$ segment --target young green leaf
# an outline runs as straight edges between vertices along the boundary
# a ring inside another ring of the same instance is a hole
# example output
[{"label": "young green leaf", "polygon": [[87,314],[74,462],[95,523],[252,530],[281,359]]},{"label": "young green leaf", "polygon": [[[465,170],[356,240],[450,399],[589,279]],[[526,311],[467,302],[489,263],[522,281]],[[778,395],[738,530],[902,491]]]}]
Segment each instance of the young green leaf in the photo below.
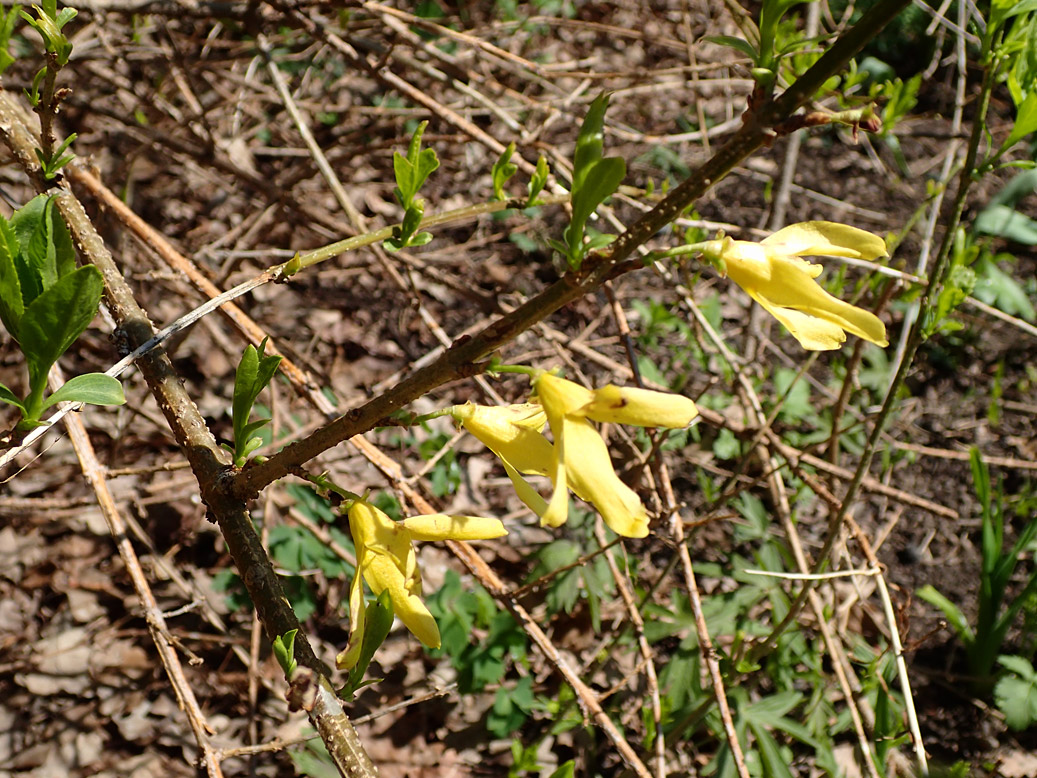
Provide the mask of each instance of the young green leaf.
[{"label": "young green leaf", "polygon": [[994,689],[994,698],[998,707],[1005,715],[1005,720],[1009,727],[1018,732],[1028,728],[1037,721],[1037,677],[1031,664],[1024,657],[1004,655],[997,659],[1011,674],[1005,675],[998,681]]},{"label": "young green leaf", "polygon": [[59,402],[74,402],[108,406],[123,405],[126,401],[121,384],[117,379],[102,373],[89,373],[76,376],[70,379],[61,387],[45,399],[42,406],[43,410]]},{"label": "young green leaf", "polygon": [[272,644],[272,648],[274,655],[282,669],[286,677],[290,680],[296,669],[298,664],[294,656],[294,642],[299,629],[293,629],[280,636],[275,637]]},{"label": "young green leaf", "polygon": [[491,172],[494,194],[494,198],[499,201],[503,201],[508,198],[504,192],[504,187],[509,179],[517,172],[517,165],[510,161],[514,153],[516,146],[512,141],[501,154],[497,161],[493,165]]},{"label": "young green leaf", "polygon": [[350,700],[357,690],[375,681],[364,681],[364,676],[377,649],[381,646],[393,624],[394,612],[389,590],[385,590],[374,600],[366,605],[364,630],[358,663],[350,671],[345,685],[340,693]]},{"label": "young green leaf", "polygon": [[440,165],[434,149],[421,149],[421,139],[428,122],[424,121],[418,125],[411,139],[406,158],[398,152],[394,152],[393,165],[397,185],[394,192],[401,206],[406,210],[410,209],[416,195],[429,176]]},{"label": "young green leaf", "polygon": [[282,357],[278,355],[263,356],[268,339],[264,338],[258,350],[251,343],[245,348],[236,371],[232,408],[232,417],[234,433],[234,462],[236,467],[243,466],[252,452],[262,444],[262,440],[252,435],[265,424],[270,420],[249,421],[253,406],[259,395],[271,381],[276,372]]},{"label": "young green leaf", "polygon": [[549,168],[545,157],[540,155],[535,170],[528,184],[527,189],[528,196],[525,207],[529,208],[542,203],[538,196],[545,186],[549,175]]},{"label": "young green leaf", "polygon": [[432,235],[428,232],[417,232],[424,214],[424,204],[423,200],[416,200],[406,211],[402,222],[399,227],[394,228],[393,237],[386,239],[383,244],[388,251],[395,252],[407,247],[424,245],[431,241]]},{"label": "young green leaf", "polygon": [[971,645],[975,640],[975,635],[964,614],[959,608],[931,585],[927,584],[915,593],[919,598],[935,606],[941,610],[951,626],[957,633],[959,637],[966,646]]},{"label": "young green leaf", "polygon": [[0,402],[12,405],[22,410],[24,416],[25,407],[22,401],[14,392],[4,385],[0,383]]},{"label": "young green leaf", "polygon": [[571,198],[572,210],[572,221],[563,234],[570,266],[578,270],[588,250],[583,241],[586,222],[601,203],[617,190],[626,172],[624,160],[618,157],[602,158],[604,117],[609,98],[607,94],[603,94],[594,100],[581,127],[575,148]]},{"label": "young green leaf", "polygon": [[47,373],[51,367],[89,325],[96,313],[104,289],[100,272],[94,266],[84,266],[66,275],[41,294],[27,306],[20,323],[20,344],[28,362],[30,385],[34,391],[45,382]]},{"label": "young green leaf", "polygon": [[13,230],[5,219],[0,215],[0,320],[14,339],[19,342],[20,322],[24,313],[23,294],[19,271],[20,264],[18,243]]}]

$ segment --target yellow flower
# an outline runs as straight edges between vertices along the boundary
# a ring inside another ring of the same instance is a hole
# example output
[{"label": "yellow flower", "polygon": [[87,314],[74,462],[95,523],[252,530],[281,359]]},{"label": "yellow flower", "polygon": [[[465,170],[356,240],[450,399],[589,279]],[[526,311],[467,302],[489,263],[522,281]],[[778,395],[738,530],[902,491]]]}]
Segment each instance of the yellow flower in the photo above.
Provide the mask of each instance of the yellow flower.
[{"label": "yellow flower", "polygon": [[440,633],[433,617],[421,600],[421,578],[413,545],[416,540],[471,540],[497,538],[508,534],[503,525],[498,519],[438,514],[413,517],[397,522],[369,503],[358,500],[349,508],[348,519],[356,551],[357,568],[350,590],[350,634],[347,649],[337,656],[336,664],[341,669],[351,669],[358,661],[364,632],[365,608],[361,579],[365,580],[376,596],[388,590],[395,614],[412,633],[426,646],[437,649],[440,645]]},{"label": "yellow flower", "polygon": [[685,397],[646,390],[606,386],[594,391],[544,372],[535,381],[539,399],[551,428],[555,443],[554,467],[550,475],[555,491],[541,519],[545,526],[559,526],[568,519],[568,488],[597,509],[608,526],[619,535],[637,538],[648,535],[648,514],[635,492],[618,478],[613,468],[606,444],[588,419],[596,421],[676,428],[686,426],[697,413],[694,403]]},{"label": "yellow flower", "polygon": [[884,347],[888,345],[884,324],[872,313],[844,302],[829,294],[814,281],[824,269],[801,258],[810,255],[828,255],[873,260],[886,255],[885,243],[881,238],[857,228],[829,222],[816,221],[791,225],[776,232],[759,243],[722,238],[707,242],[702,254],[726,268],[726,274],[781,323],[808,350],[829,350],[838,348],[845,340],[847,332]]},{"label": "yellow flower", "polygon": [[[546,373],[535,379],[540,402],[496,407],[469,404],[451,407],[450,414],[500,459],[522,502],[541,518],[542,525],[556,527],[567,521],[569,489],[595,507],[615,533],[629,537],[644,537],[648,531],[648,515],[637,494],[617,477],[606,445],[590,421],[677,428],[686,426],[698,412],[689,398],[636,388],[621,388],[611,384],[594,391]],[[550,503],[544,500],[521,474],[548,475],[555,488]],[[552,445],[540,431],[549,420],[556,444]]]},{"label": "yellow flower", "polygon": [[538,516],[542,516],[548,504],[520,474],[548,475],[553,469],[554,447],[541,433],[547,419],[541,405],[531,403],[502,406],[480,406],[469,403],[451,407],[450,413],[465,429],[486,446],[500,459],[522,502]]}]

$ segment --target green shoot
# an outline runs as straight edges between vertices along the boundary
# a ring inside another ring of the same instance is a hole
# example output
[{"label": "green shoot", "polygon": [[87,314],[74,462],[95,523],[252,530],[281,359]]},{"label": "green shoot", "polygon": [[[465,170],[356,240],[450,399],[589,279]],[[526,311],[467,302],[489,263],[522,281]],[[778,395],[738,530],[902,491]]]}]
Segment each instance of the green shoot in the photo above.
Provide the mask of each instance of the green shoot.
[{"label": "green shoot", "polygon": [[26,359],[29,376],[29,394],[22,398],[0,383],[0,402],[16,406],[22,414],[16,429],[22,432],[42,425],[41,414],[56,402],[80,402],[99,405],[119,405],[125,402],[121,386],[115,378],[99,373],[86,374],[72,379],[49,397],[45,395],[49,370],[94,319],[103,291],[101,273],[94,266],[76,267],[70,235],[52,199],[41,195],[14,213],[10,222],[0,217],[0,321],[19,345]]},{"label": "green shoot", "polygon": [[509,179],[517,172],[517,165],[510,161],[514,153],[516,147],[514,142],[510,142],[493,166],[491,172],[494,194],[494,198],[499,201],[505,201],[507,197],[504,191],[504,187]]},{"label": "green shoot", "polygon": [[602,94],[591,104],[578,136],[575,150],[571,198],[572,210],[572,221],[563,234],[563,241],[551,241],[551,245],[566,257],[570,268],[578,271],[587,254],[608,244],[615,236],[598,233],[588,241],[584,240],[587,222],[596,209],[617,190],[626,173],[625,161],[618,157],[602,158],[604,117],[609,98],[607,94]]},{"label": "green shoot", "polygon": [[294,641],[299,629],[293,629],[280,636],[276,637],[273,641],[272,647],[274,655],[282,669],[286,678],[291,679],[298,665],[297,661],[294,657]]},{"label": "green shoot", "polygon": [[424,201],[416,198],[419,191],[431,173],[439,167],[439,161],[433,149],[421,149],[421,139],[428,122],[423,120],[417,127],[412,137],[406,158],[398,152],[394,152],[393,163],[396,185],[394,193],[399,203],[405,212],[401,225],[393,229],[393,236],[384,242],[386,249],[393,252],[408,247],[425,245],[433,238],[429,232],[418,232],[424,212]]},{"label": "green shoot", "polygon": [[233,400],[234,458],[234,467],[242,467],[252,453],[263,444],[263,440],[253,434],[267,424],[270,419],[261,419],[250,423],[249,419],[254,404],[259,395],[270,382],[275,374],[282,357],[278,355],[263,356],[268,339],[264,338],[258,350],[251,344],[246,346],[236,371]]}]

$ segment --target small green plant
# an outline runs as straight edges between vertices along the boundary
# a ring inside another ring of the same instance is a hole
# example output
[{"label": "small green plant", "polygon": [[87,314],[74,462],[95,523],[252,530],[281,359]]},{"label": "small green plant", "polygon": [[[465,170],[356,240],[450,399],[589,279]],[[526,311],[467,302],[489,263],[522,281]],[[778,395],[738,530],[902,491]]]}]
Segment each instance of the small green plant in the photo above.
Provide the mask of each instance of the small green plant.
[{"label": "small green plant", "polygon": [[578,136],[574,155],[571,198],[572,216],[570,224],[564,231],[562,241],[551,240],[549,244],[565,257],[571,269],[578,270],[587,254],[608,244],[614,239],[614,235],[596,233],[585,242],[586,225],[594,211],[617,190],[626,173],[626,162],[620,157],[602,158],[604,117],[609,98],[607,94],[602,94],[593,101],[584,120]]},{"label": "small green plant", "polygon": [[998,661],[1007,671],[998,681],[994,689],[994,699],[999,709],[1004,713],[1008,726],[1014,730],[1020,731],[1028,728],[1037,722],[1037,671],[1025,657],[1010,655],[998,656]]},{"label": "small green plant", "polygon": [[421,149],[421,139],[428,122],[423,120],[417,127],[412,136],[406,157],[398,152],[394,152],[393,163],[396,185],[394,192],[396,199],[404,210],[404,216],[400,226],[393,229],[393,236],[384,242],[386,249],[393,252],[409,247],[426,245],[433,238],[430,232],[418,232],[424,213],[425,202],[416,196],[430,174],[439,167],[439,161],[433,149]]},{"label": "small green plant", "polygon": [[794,6],[801,4],[805,0],[764,0],[759,17],[759,24],[755,25],[747,18],[743,21],[748,26],[749,40],[731,36],[713,36],[707,40],[731,47],[748,57],[752,64],[752,74],[760,93],[769,94],[775,85],[782,58],[806,46],[811,42],[790,26],[781,24],[782,18]]},{"label": "small green plant", "polygon": [[515,151],[516,147],[515,142],[510,142],[493,166],[491,171],[492,183],[494,191],[494,198],[499,201],[505,201],[507,197],[504,191],[504,187],[509,179],[517,172],[517,165],[510,161]]},{"label": "small green plant", "polygon": [[35,75],[30,89],[25,91],[30,104],[40,117],[41,125],[42,148],[35,149],[44,177],[49,180],[56,178],[61,169],[74,158],[74,154],[66,153],[76,137],[75,132],[55,147],[56,141],[53,130],[53,119],[60,103],[69,93],[67,89],[57,89],[56,82],[58,73],[68,62],[73,47],[71,42],[62,31],[63,27],[77,15],[77,10],[65,7],[58,13],[56,0],[42,0],[42,7],[34,5],[36,17],[22,11],[21,15],[41,36],[47,54],[45,64]]},{"label": "small green plant", "polygon": [[282,669],[286,678],[291,679],[298,665],[297,661],[294,657],[294,641],[299,629],[293,629],[281,636],[277,636],[273,641],[272,648],[274,655]]},{"label": "small green plant", "polygon": [[989,471],[978,450],[974,448],[969,452],[975,494],[982,511],[981,567],[976,625],[970,625],[961,609],[929,584],[918,591],[918,596],[941,610],[965,647],[969,672],[981,683],[988,681],[1008,631],[1017,615],[1037,588],[1037,570],[1032,571],[1020,593],[1006,602],[1006,589],[1018,564],[1037,534],[1037,520],[1031,518],[1008,551],[1004,550],[1004,533],[1005,523],[1003,494],[1000,486],[992,490]]},{"label": "small green plant", "polygon": [[46,395],[48,372],[61,356],[86,329],[96,314],[103,290],[101,273],[93,266],[76,267],[74,251],[69,233],[52,199],[41,195],[14,213],[10,222],[0,216],[0,319],[25,356],[29,375],[29,392],[22,398],[0,383],[0,401],[14,406],[22,413],[16,430],[25,431],[42,425],[41,414],[56,402],[79,402],[100,405],[119,405],[125,402],[121,386],[115,378],[99,373],[89,373],[72,378],[53,394]]},{"label": "small green plant", "polygon": [[527,186],[527,196],[526,207],[530,208],[544,203],[538,196],[546,185],[549,174],[549,168],[545,157],[540,155],[535,170]]},{"label": "small green plant", "polygon": [[234,446],[224,446],[233,452],[234,466],[240,468],[247,462],[248,457],[265,442],[254,434],[271,420],[269,418],[248,422],[257,397],[273,378],[282,359],[280,355],[263,355],[268,339],[264,338],[258,350],[250,343],[245,349],[237,367],[232,405],[232,413],[234,436]]}]

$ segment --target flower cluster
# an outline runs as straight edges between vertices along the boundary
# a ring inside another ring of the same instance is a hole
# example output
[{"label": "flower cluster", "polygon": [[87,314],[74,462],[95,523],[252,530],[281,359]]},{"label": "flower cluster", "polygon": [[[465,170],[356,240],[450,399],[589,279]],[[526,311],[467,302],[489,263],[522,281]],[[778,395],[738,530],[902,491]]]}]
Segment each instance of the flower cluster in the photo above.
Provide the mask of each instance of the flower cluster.
[{"label": "flower cluster", "polygon": [[[498,407],[468,405],[454,406],[449,413],[499,458],[523,502],[540,517],[544,526],[558,527],[567,520],[569,489],[598,510],[606,524],[620,536],[639,538],[648,535],[648,515],[638,495],[616,475],[606,445],[591,421],[669,428],[683,428],[698,414],[694,402],[687,398],[655,391],[607,385],[595,391],[545,372],[535,378],[536,403]],[[549,502],[543,499],[522,475],[548,475],[555,489]],[[553,443],[542,434],[545,423],[550,425]]]},{"label": "flower cluster", "polygon": [[719,266],[728,276],[790,331],[806,350],[835,350],[845,341],[847,332],[884,347],[888,345],[884,324],[873,314],[837,299],[820,287],[815,280],[823,268],[804,260],[804,256],[830,255],[871,261],[886,255],[886,246],[881,238],[863,230],[830,222],[817,221],[789,225],[757,243],[723,237],[702,244],[702,254]]},{"label": "flower cluster", "polygon": [[[526,403],[495,407],[468,404],[453,406],[445,411],[498,457],[522,501],[539,517],[543,526],[558,527],[567,521],[570,491],[596,508],[605,522],[618,535],[637,539],[648,535],[649,516],[639,496],[616,475],[606,444],[593,423],[625,424],[645,427],[684,428],[699,413],[693,401],[682,396],[609,384],[594,391],[547,372],[538,372],[533,379],[535,395]],[[813,255],[830,255],[872,260],[886,254],[884,241],[860,229],[827,222],[808,222],[783,228],[758,244],[724,237],[683,248],[698,250],[781,322],[807,350],[837,349],[849,332],[879,345],[887,345],[885,327],[874,314],[832,297],[814,281],[823,269],[801,258]],[[356,499],[347,511],[357,555],[357,569],[350,591],[350,641],[336,662],[341,669],[352,669],[360,659],[365,622],[363,580],[376,595],[388,592],[395,614],[424,645],[438,648],[441,636],[434,619],[421,600],[421,579],[412,542],[418,540],[472,540],[498,538],[508,533],[498,519],[437,514],[394,521],[368,502]],[[524,476],[546,476],[554,488],[546,501]],[[549,425],[550,439],[543,432]]]}]

